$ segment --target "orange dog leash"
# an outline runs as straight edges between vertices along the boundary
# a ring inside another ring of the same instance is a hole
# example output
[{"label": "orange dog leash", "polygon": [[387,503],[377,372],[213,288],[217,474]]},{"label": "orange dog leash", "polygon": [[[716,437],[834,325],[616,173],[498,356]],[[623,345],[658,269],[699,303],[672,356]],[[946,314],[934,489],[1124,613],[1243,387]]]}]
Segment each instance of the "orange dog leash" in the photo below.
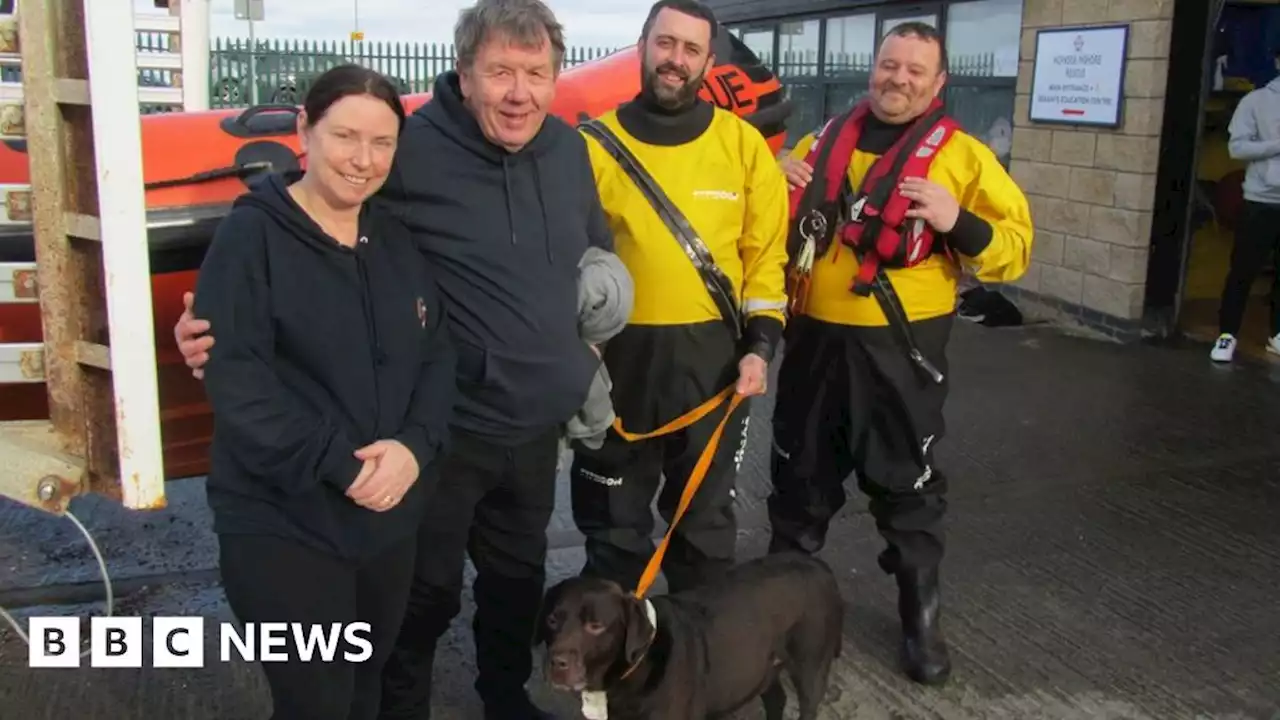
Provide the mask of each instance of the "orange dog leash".
[{"label": "orange dog leash", "polygon": [[618,435],[629,442],[634,442],[666,435],[689,427],[705,417],[728,400],[728,408],[701,454],[686,484],[676,511],[664,536],[650,560],[633,594],[638,599],[643,598],[657,577],[670,540],[677,525],[686,511],[707,473],[728,421],[745,396],[736,393],[735,386],[730,386],[692,410],[660,427],[648,433],[632,433],[623,429],[620,418],[615,418],[613,428]]}]

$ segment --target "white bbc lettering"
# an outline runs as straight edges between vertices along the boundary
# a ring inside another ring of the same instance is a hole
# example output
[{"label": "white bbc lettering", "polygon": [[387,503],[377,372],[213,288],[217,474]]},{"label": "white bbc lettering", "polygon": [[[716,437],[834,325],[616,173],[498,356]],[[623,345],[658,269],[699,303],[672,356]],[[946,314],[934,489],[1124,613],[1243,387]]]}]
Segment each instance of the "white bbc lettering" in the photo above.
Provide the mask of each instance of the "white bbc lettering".
[{"label": "white bbc lettering", "polygon": [[138,668],[142,667],[143,656],[142,649],[144,641],[142,617],[106,617],[96,616],[91,618],[90,649],[90,663],[92,667]]},{"label": "white bbc lettering", "polygon": [[81,655],[80,636],[80,619],[76,617],[33,617],[29,619],[28,632],[29,638],[28,661],[31,668],[79,668]]},{"label": "white bbc lettering", "polygon": [[[372,657],[371,625],[365,622],[320,624],[274,622],[258,624],[248,623],[242,632],[235,623],[219,623],[220,658],[223,663],[233,660],[233,646],[240,659],[250,662],[285,662],[293,660],[304,662],[366,662]],[[151,621],[151,666],[159,668],[196,668],[205,666],[205,619],[198,616],[186,617],[155,617]],[[142,617],[91,617],[89,650],[90,668],[143,667],[145,635]],[[81,666],[81,619],[77,617],[32,617],[29,622],[28,666],[35,668],[75,668]]]},{"label": "white bbc lettering", "polygon": [[224,625],[220,645],[220,657],[223,662],[231,661],[231,646],[236,646],[239,657],[245,661],[285,662],[296,655],[285,650],[293,638],[297,656],[301,661],[316,661],[333,662],[337,656],[340,637],[350,648],[343,651],[342,658],[349,662],[365,662],[372,656],[373,647],[367,636],[371,631],[370,624],[361,622],[347,624],[333,623],[326,627],[299,623],[268,622],[259,624],[246,623],[242,634],[234,625]]},{"label": "white bbc lettering", "polygon": [[356,653],[348,652],[344,653],[344,659],[350,662],[364,662],[371,658],[373,651],[373,645],[368,636],[371,632],[371,626],[367,623],[359,622],[346,625],[344,632],[344,638],[348,644],[360,648],[360,652]]},{"label": "white bbc lettering", "polygon": [[[372,646],[369,641],[355,634],[357,630],[369,631],[369,625],[365,623],[350,624],[345,626],[335,623],[329,627],[328,641],[321,651],[321,657],[327,662],[331,662],[335,656],[340,634],[349,644],[361,646],[363,650],[359,655],[348,651],[344,653],[344,659],[355,662],[363,662],[372,655]],[[305,642],[301,636],[302,626],[294,623],[293,630],[295,641],[299,648],[299,657],[305,661],[309,661],[314,653],[314,645],[322,640],[317,637],[320,630],[318,626],[311,626],[309,636]]]},{"label": "white bbc lettering", "polygon": [[196,668],[204,666],[204,618],[197,617],[155,617],[152,622],[153,650],[153,667],[174,668]]}]

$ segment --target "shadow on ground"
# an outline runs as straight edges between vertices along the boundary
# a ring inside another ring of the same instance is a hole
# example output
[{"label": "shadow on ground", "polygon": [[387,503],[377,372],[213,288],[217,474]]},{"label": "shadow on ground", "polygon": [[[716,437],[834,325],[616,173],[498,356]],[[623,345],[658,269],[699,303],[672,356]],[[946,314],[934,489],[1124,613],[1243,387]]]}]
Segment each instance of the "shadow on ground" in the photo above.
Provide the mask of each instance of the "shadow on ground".
[{"label": "shadow on ground", "polygon": [[[917,689],[896,673],[896,623],[891,583],[874,566],[880,543],[857,495],[839,519],[823,555],[839,573],[847,604],[845,650],[823,718],[962,720],[996,718],[1186,720],[1280,719],[1280,626],[1274,597],[1280,572],[1280,371],[1271,365],[1209,366],[1204,350],[1122,346],[1064,335],[1047,328],[999,331],[961,325],[954,340],[948,434],[938,448],[953,489],[944,614],[956,665],[955,680],[944,690]],[[0,626],[0,702],[4,717],[247,719],[268,717],[267,693],[255,666],[217,662],[217,642],[208,645],[209,665],[199,670],[33,670],[26,667],[26,648],[14,633]],[[172,483],[169,510],[132,516],[93,498],[78,499],[74,508],[101,544],[121,595],[116,614],[157,615],[198,614],[216,622],[230,619],[216,579],[215,556],[199,480]],[[7,504],[0,506],[0,606],[28,605],[18,616],[100,613],[96,564],[71,523]],[[744,557],[762,553],[767,538],[763,513],[771,399],[756,406],[738,500],[742,521],[740,548]],[[468,607],[440,649],[436,720],[479,718],[473,692]],[[570,518],[562,510],[552,526],[551,581],[577,571],[582,559]],[[574,719],[572,702],[552,695],[535,680],[535,694]]]}]

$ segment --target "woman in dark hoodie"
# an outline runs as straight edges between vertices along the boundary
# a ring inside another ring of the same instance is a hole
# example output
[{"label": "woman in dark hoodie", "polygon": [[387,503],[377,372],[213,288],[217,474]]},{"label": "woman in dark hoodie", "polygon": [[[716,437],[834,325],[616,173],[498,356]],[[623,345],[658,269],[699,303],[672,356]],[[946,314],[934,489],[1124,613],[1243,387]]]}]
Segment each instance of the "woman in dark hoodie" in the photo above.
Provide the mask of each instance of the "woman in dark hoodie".
[{"label": "woman in dark hoodie", "polygon": [[[220,566],[228,602],[262,662],[274,700],[273,720],[376,718],[381,668],[401,624],[413,571],[417,527],[432,490],[436,461],[445,447],[455,392],[455,360],[444,325],[446,314],[426,261],[405,229],[373,196],[387,177],[405,115],[396,90],[383,76],[350,64],[324,72],[309,91],[297,124],[308,167],[299,180],[270,175],[237,201],[213,240],[199,274],[196,312],[219,329],[203,377],[215,420],[207,494],[220,544]],[[264,623],[286,623],[269,639]],[[279,663],[267,661],[272,651],[284,655]]]}]

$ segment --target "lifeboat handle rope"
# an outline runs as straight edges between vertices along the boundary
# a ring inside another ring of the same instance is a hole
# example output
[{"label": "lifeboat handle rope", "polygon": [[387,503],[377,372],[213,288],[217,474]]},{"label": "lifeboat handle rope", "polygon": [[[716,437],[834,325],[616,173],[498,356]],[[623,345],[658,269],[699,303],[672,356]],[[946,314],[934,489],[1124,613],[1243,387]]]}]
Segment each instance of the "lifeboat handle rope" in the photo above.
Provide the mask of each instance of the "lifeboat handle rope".
[{"label": "lifeboat handle rope", "polygon": [[[269,173],[276,170],[275,163],[270,160],[262,160],[239,163],[196,173],[185,177],[150,182],[145,184],[145,190],[151,190],[177,186],[197,184],[232,177],[242,178],[261,173]],[[305,153],[300,153],[294,156],[299,162],[305,158]]]},{"label": "lifeboat handle rope", "polygon": [[[91,534],[79,519],[68,509],[61,513],[70,519],[84,536],[88,543],[96,559],[105,588],[106,598],[106,612],[105,617],[112,617],[114,609],[114,593],[111,579],[105,561],[98,545]],[[0,605],[0,617],[6,621],[26,644],[30,646],[30,638],[21,625],[4,607]],[[82,659],[90,654],[91,649],[86,649],[81,652]]]}]

